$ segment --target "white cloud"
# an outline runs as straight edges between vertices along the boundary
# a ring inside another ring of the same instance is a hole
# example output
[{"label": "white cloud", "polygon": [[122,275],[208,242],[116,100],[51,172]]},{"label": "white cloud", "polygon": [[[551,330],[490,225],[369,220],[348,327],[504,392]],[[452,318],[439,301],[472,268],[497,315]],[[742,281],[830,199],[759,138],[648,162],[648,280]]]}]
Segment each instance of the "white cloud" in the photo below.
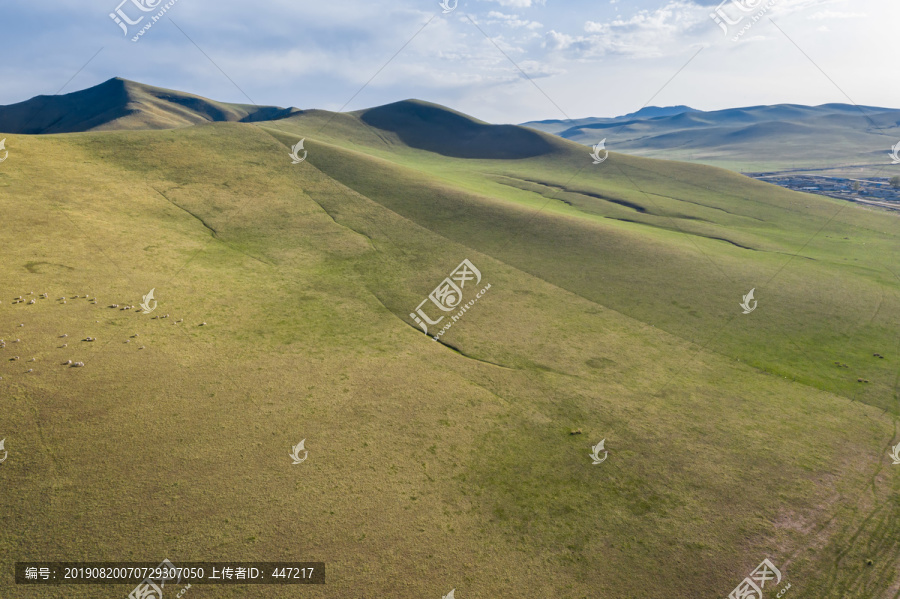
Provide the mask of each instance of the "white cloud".
[{"label": "white cloud", "polygon": [[490,11],[488,17],[487,24],[495,24],[499,23],[514,28],[524,28],[533,30],[543,28],[542,24],[538,22],[520,19],[518,15],[512,15],[503,13],[496,11]]},{"label": "white cloud", "polygon": [[868,16],[866,13],[853,13],[825,10],[809,16],[808,19],[813,20],[836,19],[864,18]]},{"label": "white cloud", "polygon": [[708,15],[709,10],[689,0],[671,0],[662,7],[654,10],[641,10],[627,18],[615,18],[607,22],[587,21],[584,25],[585,35],[574,35],[552,30],[544,38],[545,49],[568,52],[582,58],[595,58],[610,54],[638,57],[660,56],[666,53],[668,47],[674,45],[686,46],[694,42],[687,41],[698,25],[709,23],[709,33],[714,30]]},{"label": "white cloud", "polygon": [[495,2],[505,7],[520,8],[529,8],[538,5],[544,5],[546,0],[481,0],[486,1]]}]

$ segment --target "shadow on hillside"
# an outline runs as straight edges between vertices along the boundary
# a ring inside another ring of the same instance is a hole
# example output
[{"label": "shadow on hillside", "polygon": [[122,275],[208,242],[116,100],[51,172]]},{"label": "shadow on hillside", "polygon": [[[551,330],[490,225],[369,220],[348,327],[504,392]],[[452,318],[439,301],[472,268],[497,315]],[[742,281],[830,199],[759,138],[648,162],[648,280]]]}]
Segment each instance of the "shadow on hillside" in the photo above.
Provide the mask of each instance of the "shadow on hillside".
[{"label": "shadow on hillside", "polygon": [[404,101],[367,110],[360,115],[361,120],[370,126],[395,133],[407,146],[456,158],[483,159],[519,159],[535,157],[551,153],[556,149],[550,141],[539,133],[515,125],[489,125],[441,107],[414,101]]}]

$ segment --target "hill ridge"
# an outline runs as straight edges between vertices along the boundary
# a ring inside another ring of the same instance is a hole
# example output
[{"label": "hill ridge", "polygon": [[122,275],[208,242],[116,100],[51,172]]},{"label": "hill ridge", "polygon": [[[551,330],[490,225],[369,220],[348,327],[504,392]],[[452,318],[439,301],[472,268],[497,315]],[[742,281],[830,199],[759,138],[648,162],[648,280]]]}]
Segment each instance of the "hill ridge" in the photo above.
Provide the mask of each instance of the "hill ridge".
[{"label": "hill ridge", "polygon": [[300,109],[219,102],[193,94],[139,83],[118,77],[114,77],[95,86],[61,95],[39,95],[25,101],[0,107],[0,132],[16,134],[48,134],[114,130],[170,129],[210,122],[251,122],[277,120],[298,113]]}]

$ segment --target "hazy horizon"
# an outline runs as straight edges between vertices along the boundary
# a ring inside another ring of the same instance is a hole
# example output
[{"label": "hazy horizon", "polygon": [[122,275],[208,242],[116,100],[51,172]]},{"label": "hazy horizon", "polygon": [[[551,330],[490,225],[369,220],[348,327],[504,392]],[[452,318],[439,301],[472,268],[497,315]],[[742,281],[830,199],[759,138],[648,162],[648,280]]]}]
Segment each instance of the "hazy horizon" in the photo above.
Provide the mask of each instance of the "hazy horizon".
[{"label": "hazy horizon", "polygon": [[[715,112],[742,109],[750,109],[765,106],[797,106],[818,107],[836,104],[852,106],[853,104],[846,102],[833,102],[822,104],[798,104],[786,102],[779,102],[771,104],[766,104],[731,106],[712,108],[704,110],[684,104],[654,105],[649,105],[624,114],[606,115],[597,114],[580,116],[573,116],[571,120],[576,121],[591,118],[606,118],[611,119],[624,117],[644,109],[664,109],[678,107],[686,107],[695,112]],[[63,92],[59,95],[65,95],[80,92],[100,85],[114,78],[124,79],[143,85],[154,85],[143,81],[136,81],[117,76],[112,77],[81,88]],[[298,108],[303,110],[320,109],[316,106],[298,106],[282,103],[276,103],[270,105],[285,108]],[[0,104],[0,108],[22,103],[41,96],[50,96],[54,94],[37,94],[9,104]],[[399,102],[407,100],[418,100],[436,104],[440,103],[428,98],[401,98],[390,103]],[[873,108],[892,110],[900,110],[890,106],[879,106],[857,105],[860,109]],[[558,119],[550,117],[523,121],[521,123],[559,120],[563,122],[567,119]],[[203,96],[189,89],[164,88],[189,94]],[[353,110],[372,108],[380,105],[361,107]],[[215,101],[221,101],[220,99],[213,97],[206,98]],[[450,109],[459,110],[452,106],[445,106]],[[246,102],[234,102],[238,104],[246,104]],[[155,84],[154,87],[163,87]]]}]

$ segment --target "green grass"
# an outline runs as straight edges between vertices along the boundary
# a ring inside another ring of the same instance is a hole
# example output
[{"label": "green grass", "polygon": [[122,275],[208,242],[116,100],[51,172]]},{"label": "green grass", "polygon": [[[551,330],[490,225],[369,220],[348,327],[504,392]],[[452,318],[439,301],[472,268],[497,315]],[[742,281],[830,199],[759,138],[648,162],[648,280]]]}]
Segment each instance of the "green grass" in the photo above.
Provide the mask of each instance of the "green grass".
[{"label": "green grass", "polygon": [[[9,136],[10,159],[0,167],[1,267],[0,433],[10,457],[0,468],[0,596],[49,597],[58,593],[12,585],[12,565],[19,560],[319,560],[327,562],[328,585],[303,590],[319,597],[440,597],[456,587],[459,599],[517,596],[596,597],[725,596],[767,555],[784,571],[790,597],[890,597],[900,554],[898,480],[886,452],[897,441],[898,299],[896,217],[789,192],[711,168],[613,155],[595,168],[582,147],[550,138],[547,154],[522,160],[470,160],[409,148],[397,132],[372,129],[353,115],[310,114],[260,125],[222,123],[168,131]],[[464,257],[474,261],[493,288],[444,339],[456,352],[424,336],[407,315]],[[295,597],[291,587],[209,588],[219,597]],[[154,286],[164,320],[106,306],[136,304]],[[72,598],[124,597],[128,587],[64,587]],[[611,457],[600,466],[590,466],[589,447],[605,437]],[[309,159],[291,166],[287,148],[306,136]],[[303,466],[291,466],[288,452],[304,437],[310,454]],[[745,317],[736,304],[755,286],[760,308]],[[9,301],[31,291],[51,296],[30,306]],[[38,358],[31,375],[9,355]],[[66,359],[83,360],[83,370],[60,366]]]}]

